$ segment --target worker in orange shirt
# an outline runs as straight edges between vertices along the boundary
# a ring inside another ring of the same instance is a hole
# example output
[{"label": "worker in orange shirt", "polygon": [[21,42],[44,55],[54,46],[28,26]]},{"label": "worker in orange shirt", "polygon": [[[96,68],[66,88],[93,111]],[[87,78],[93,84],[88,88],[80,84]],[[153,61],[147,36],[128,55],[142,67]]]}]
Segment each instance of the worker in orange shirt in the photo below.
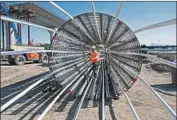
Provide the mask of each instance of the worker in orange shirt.
[{"label": "worker in orange shirt", "polygon": [[91,45],[91,50],[93,50],[89,53],[89,57],[91,64],[92,62],[92,68],[94,76],[96,77],[96,69],[98,62],[99,64],[100,58],[100,53],[96,51],[96,47],[93,45],[92,47]]}]

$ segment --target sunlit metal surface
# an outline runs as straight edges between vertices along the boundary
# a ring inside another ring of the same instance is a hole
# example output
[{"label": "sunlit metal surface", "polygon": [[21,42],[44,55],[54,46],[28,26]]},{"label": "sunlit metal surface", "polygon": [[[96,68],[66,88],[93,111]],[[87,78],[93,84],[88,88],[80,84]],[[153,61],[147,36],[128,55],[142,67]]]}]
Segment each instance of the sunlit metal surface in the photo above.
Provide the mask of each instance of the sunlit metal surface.
[{"label": "sunlit metal surface", "polygon": [[[51,45],[51,50],[60,51],[66,51],[68,54],[60,53],[52,53],[49,57],[49,61],[51,69],[57,69],[57,67],[53,68],[52,67],[63,62],[73,60],[80,58],[86,63],[88,58],[88,54],[90,50],[91,45],[95,45],[100,53],[102,58],[106,59],[106,64],[103,66],[111,71],[107,71],[111,76],[111,81],[117,85],[118,81],[122,81],[121,83],[123,90],[127,91],[134,83],[134,75],[130,74],[118,65],[120,63],[139,74],[141,69],[142,63],[141,56],[129,55],[124,54],[128,52],[135,53],[140,53],[140,45],[136,37],[133,32],[126,24],[119,20],[107,14],[100,13],[96,13],[96,17],[99,30],[97,30],[97,27],[93,13],[85,13],[87,14],[82,14],[75,17],[66,22],[58,31],[56,38]],[[116,92],[119,96],[122,92],[119,88],[119,86],[116,86]],[[110,32],[112,32],[110,39],[107,44],[106,41]],[[70,75],[74,74],[77,70],[68,72]],[[115,51],[123,54],[116,54],[108,51]],[[102,43],[99,38],[99,34],[101,35]],[[113,71],[117,78],[112,76]],[[76,66],[77,68],[77,63]]]}]

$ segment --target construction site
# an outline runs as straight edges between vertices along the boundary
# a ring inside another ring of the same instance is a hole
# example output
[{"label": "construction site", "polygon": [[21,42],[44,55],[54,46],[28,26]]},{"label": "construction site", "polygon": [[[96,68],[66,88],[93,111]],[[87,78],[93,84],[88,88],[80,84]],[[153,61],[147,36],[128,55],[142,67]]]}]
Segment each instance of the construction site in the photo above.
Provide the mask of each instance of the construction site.
[{"label": "construction site", "polygon": [[[119,17],[126,2],[119,2],[115,16],[102,12],[97,12],[94,2],[87,2],[90,6],[91,12],[82,12],[74,17],[62,7],[59,2],[45,1],[69,19],[66,20],[59,16],[51,10],[34,2],[1,2],[0,12],[1,56],[1,119],[4,120],[136,120],[176,120],[176,92],[177,88],[176,69],[176,45],[166,46],[154,46],[142,47],[136,35],[145,31],[157,30],[164,27],[176,25],[176,18],[172,18],[166,21],[160,21],[151,25],[140,28],[134,31],[123,21]],[[32,31],[33,27],[44,30],[49,37],[49,42],[42,41],[37,43],[33,38]],[[26,34],[23,30],[23,25],[26,25]],[[26,40],[24,42],[24,35]]]}]

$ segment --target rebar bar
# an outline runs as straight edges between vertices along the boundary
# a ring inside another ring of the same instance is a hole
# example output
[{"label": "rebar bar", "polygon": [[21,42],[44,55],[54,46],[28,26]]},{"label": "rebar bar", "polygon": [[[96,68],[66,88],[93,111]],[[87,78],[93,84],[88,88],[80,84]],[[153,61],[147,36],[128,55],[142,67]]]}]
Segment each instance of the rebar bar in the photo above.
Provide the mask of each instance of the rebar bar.
[{"label": "rebar bar", "polygon": [[[97,77],[99,72],[99,67],[98,70],[96,74],[96,77],[94,78],[95,77],[91,77],[90,81],[89,81],[87,86],[85,90],[79,103],[77,108],[76,109],[75,113],[72,119],[72,120],[76,120],[78,116],[79,112],[79,111],[81,108],[84,101],[86,95],[90,86],[93,81],[93,79],[98,78]],[[91,70],[91,72],[92,72],[92,71]],[[92,75],[93,75],[93,74],[92,73]]]},{"label": "rebar bar", "polygon": [[100,30],[98,24],[96,12],[94,5],[94,4],[95,3],[91,2],[92,9],[95,21],[97,31],[100,42],[101,43],[102,43],[102,39],[100,35]]},{"label": "rebar bar", "polygon": [[102,70],[102,88],[101,97],[102,95],[101,102],[101,109],[102,107],[101,112],[101,120],[105,120],[105,72],[104,68],[105,70],[103,63],[104,65],[104,60],[101,64]]},{"label": "rebar bar", "polygon": [[166,21],[155,24],[145,27],[139,29],[134,31],[134,33],[136,33],[143,32],[143,31],[152,29],[160,27],[172,25],[176,24],[176,19],[177,18]]},{"label": "rebar bar", "polygon": [[[85,74],[82,74],[86,71],[83,71],[77,75],[69,84],[65,86],[62,90],[54,99],[45,110],[39,117],[38,120],[42,120],[43,118],[46,114],[51,108],[60,97],[74,82],[81,77],[81,74],[83,76]],[[89,69],[87,68],[89,67],[85,68],[85,69]]]},{"label": "rebar bar", "polygon": [[36,27],[43,29],[48,30],[52,32],[56,32],[54,31],[56,30],[52,29],[42,26],[29,22],[27,22],[25,21],[12,18],[2,15],[0,16],[1,20],[13,22],[17,23],[22,24],[28,25]]}]

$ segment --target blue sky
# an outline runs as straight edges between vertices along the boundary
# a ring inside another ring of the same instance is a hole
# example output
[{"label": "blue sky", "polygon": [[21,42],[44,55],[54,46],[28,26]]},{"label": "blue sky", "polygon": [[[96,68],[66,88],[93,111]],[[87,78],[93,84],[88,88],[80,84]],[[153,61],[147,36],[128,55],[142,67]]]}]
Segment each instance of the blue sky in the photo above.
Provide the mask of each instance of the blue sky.
[{"label": "blue sky", "polygon": [[[124,2],[123,6],[119,15],[118,18],[126,23],[133,31],[142,27],[143,27],[160,22],[176,18],[176,2]],[[146,31],[139,33],[135,34],[140,42],[140,44],[144,44],[149,45],[153,43],[157,43],[160,42],[160,44],[176,44],[176,28],[175,24],[170,26],[164,27]],[[88,12],[92,12],[90,2],[54,2],[56,3],[65,10],[73,16]],[[94,2],[95,6],[97,12],[106,13],[115,16],[115,14],[118,8],[120,2]],[[48,42],[50,41],[49,34],[47,31],[40,29],[32,27],[31,30],[31,38],[33,38],[35,43],[44,42]],[[38,2],[36,3],[44,7],[48,10],[52,12],[63,19],[68,20],[69,18],[63,14],[62,13],[47,2]],[[22,40],[25,41],[27,40],[27,29],[26,25],[23,25],[23,33]]]}]

